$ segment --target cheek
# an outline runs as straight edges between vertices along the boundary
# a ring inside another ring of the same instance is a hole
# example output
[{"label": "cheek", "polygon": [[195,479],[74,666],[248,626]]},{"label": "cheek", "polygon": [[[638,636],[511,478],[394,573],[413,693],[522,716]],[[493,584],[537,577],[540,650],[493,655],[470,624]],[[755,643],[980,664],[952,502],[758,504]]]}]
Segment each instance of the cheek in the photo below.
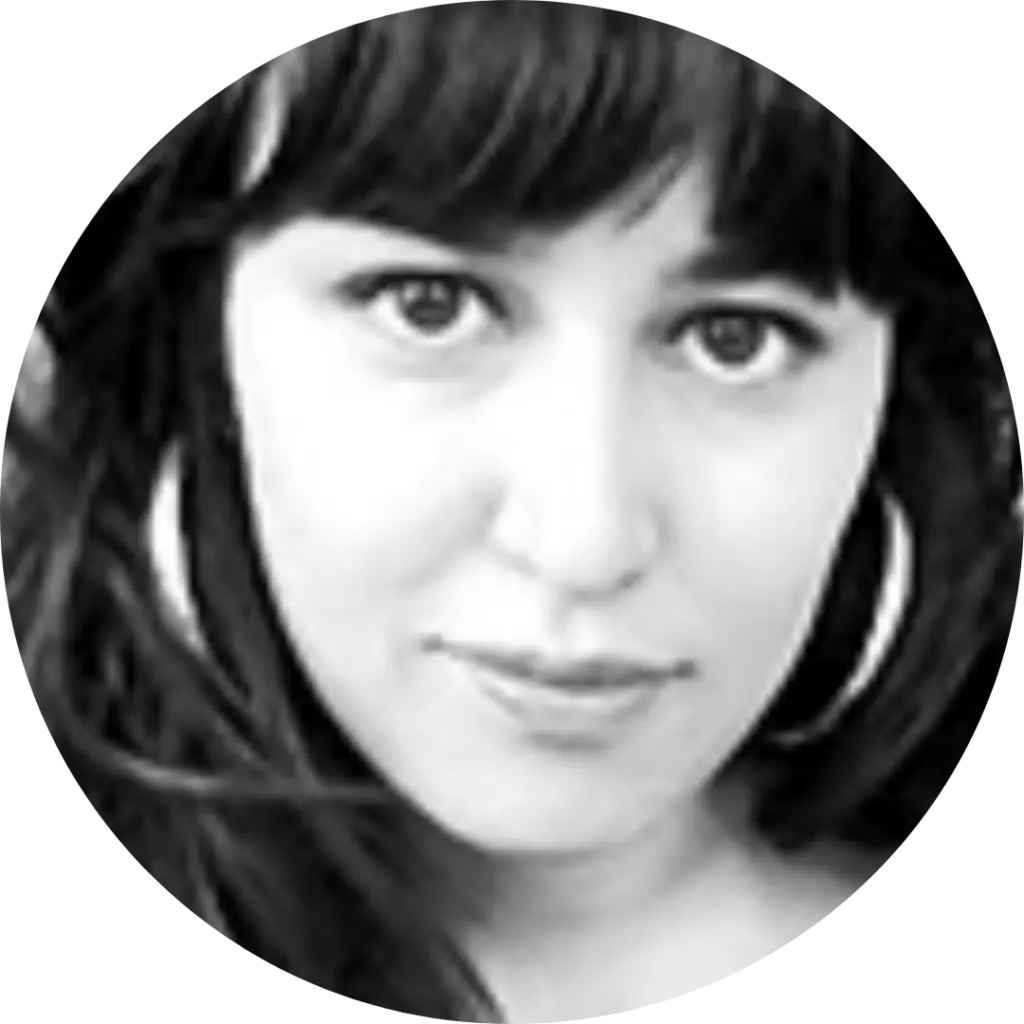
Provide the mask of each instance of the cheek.
[{"label": "cheek", "polygon": [[819,600],[846,510],[830,503],[805,494],[798,505],[787,494],[772,493],[767,487],[759,495],[760,528],[752,528],[749,523],[721,519],[719,527],[731,540],[713,573],[709,606],[720,610],[712,629],[733,668],[754,685],[773,688],[792,663],[806,635]]},{"label": "cheek", "polygon": [[708,472],[704,492],[711,495],[691,533],[706,538],[705,543],[687,545],[683,565],[689,585],[722,668],[739,688],[758,687],[770,693],[781,681],[798,654],[819,603],[838,543],[865,478],[874,448],[877,416],[822,417],[814,430],[808,427],[782,436],[765,433],[744,457],[720,458]]},{"label": "cheek", "polygon": [[[314,678],[336,682],[354,668],[374,676],[390,673],[394,636],[400,636],[427,580],[465,543],[472,518],[450,466],[445,468],[422,436],[417,445],[369,451],[350,440],[365,435],[366,421],[354,422],[349,406],[348,415],[330,416],[330,426],[348,433],[346,442],[330,446],[330,453],[317,446],[327,422],[306,422],[296,431],[266,418],[252,440],[250,485],[259,541],[281,613],[299,650],[307,658]],[[296,458],[277,448],[276,441],[297,434],[309,439],[309,446]]]},{"label": "cheek", "polygon": [[714,627],[728,655],[754,675],[777,682],[799,653],[829,583],[828,576],[869,473],[884,419],[887,389],[887,347],[880,339],[864,338],[832,375],[822,377],[820,390],[812,396],[812,408],[796,427],[760,439],[756,449],[730,466],[731,473],[718,474],[719,487],[708,527],[720,540],[715,547],[716,565],[709,550],[701,570],[714,582],[714,599],[708,603],[720,610]]},{"label": "cheek", "polygon": [[459,516],[453,514],[453,492],[458,491],[458,474],[443,457],[444,443],[419,430],[402,431],[399,422],[382,422],[378,412],[348,403],[294,418],[281,415],[277,408],[268,415],[256,413],[245,426],[251,492],[266,543],[290,549],[314,570],[363,578],[370,590],[398,585],[424,574],[457,540]]},{"label": "cheek", "polygon": [[339,569],[370,587],[396,585],[429,571],[436,560],[445,557],[472,515],[474,500],[451,432],[440,417],[425,417],[395,384],[381,381],[351,352],[351,348],[314,317],[288,316],[288,305],[268,299],[244,302],[231,327],[230,362],[242,425],[252,499],[269,558],[283,563],[304,565],[307,575],[337,580]]}]

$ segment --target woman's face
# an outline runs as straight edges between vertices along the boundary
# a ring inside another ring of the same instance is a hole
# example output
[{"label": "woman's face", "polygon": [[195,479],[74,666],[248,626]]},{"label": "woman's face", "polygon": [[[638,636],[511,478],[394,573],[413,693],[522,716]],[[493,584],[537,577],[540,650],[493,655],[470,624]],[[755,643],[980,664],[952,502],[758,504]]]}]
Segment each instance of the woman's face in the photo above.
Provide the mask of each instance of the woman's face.
[{"label": "woman's face", "polygon": [[804,639],[836,545],[871,457],[883,410],[891,342],[889,320],[848,294],[826,302],[783,280],[727,278],[705,229],[710,194],[696,163],[643,209],[626,197],[555,233],[525,234],[501,252],[454,251],[415,235],[351,220],[309,217],[239,245],[230,267],[226,314],[229,364],[242,424],[259,542],[285,627],[325,707],[388,781],[446,829],[482,848],[505,851],[586,849],[622,839],[680,810],[730,757],[780,686]]}]

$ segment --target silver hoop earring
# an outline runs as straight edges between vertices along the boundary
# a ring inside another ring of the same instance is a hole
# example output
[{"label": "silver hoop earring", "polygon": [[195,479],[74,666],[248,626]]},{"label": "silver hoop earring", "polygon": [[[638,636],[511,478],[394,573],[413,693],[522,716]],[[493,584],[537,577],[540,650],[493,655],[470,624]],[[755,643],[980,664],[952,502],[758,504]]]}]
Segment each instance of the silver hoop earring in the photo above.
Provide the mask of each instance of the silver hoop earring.
[{"label": "silver hoop earring", "polygon": [[832,730],[838,721],[866,692],[873,680],[900,627],[910,598],[913,585],[914,560],[912,531],[905,511],[891,492],[884,492],[882,496],[886,527],[886,565],[871,626],[864,640],[856,667],[832,702],[812,721],[796,728],[772,732],[768,738],[773,746],[784,749],[792,749],[814,742]]},{"label": "silver hoop earring", "polygon": [[203,646],[188,580],[180,521],[181,493],[181,458],[179,446],[173,444],[165,454],[155,484],[147,524],[147,536],[149,552],[160,593],[164,601],[165,610],[176,623],[184,639],[197,649]]}]

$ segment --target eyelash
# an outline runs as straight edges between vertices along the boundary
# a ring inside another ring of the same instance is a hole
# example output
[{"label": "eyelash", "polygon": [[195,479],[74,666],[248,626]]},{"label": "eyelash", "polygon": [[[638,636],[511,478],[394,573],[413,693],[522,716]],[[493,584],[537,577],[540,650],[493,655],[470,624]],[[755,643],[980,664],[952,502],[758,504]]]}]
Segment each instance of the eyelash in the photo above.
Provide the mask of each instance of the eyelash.
[{"label": "eyelash", "polygon": [[[757,323],[762,329],[775,330],[785,337],[787,345],[786,370],[797,368],[825,348],[826,343],[822,333],[799,316],[774,308],[734,301],[695,308],[673,323],[660,342],[661,347],[669,352],[688,328],[729,320]],[[508,321],[509,312],[494,292],[478,280],[457,272],[426,272],[412,268],[392,270],[353,279],[341,287],[345,300],[364,310],[389,292],[398,300],[399,289],[412,283],[427,288],[438,285],[449,290],[456,299],[456,315],[464,309],[466,296],[470,296],[480,303],[490,317]],[[410,323],[407,329],[425,339],[428,334]],[[425,353],[435,358],[443,354],[440,348]],[[451,350],[462,349],[462,345],[452,345]],[[717,374],[720,380],[729,374]]]}]

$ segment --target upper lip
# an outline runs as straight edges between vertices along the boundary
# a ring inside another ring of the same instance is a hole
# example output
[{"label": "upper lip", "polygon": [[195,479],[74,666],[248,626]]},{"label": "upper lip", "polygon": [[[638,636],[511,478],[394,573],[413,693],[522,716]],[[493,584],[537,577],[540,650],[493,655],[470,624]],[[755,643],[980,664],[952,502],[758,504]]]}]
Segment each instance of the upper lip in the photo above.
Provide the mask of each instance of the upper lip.
[{"label": "upper lip", "polygon": [[432,635],[424,641],[424,648],[429,651],[439,650],[489,669],[528,681],[569,688],[619,687],[658,683],[694,675],[695,665],[691,660],[683,659],[662,663],[614,655],[602,655],[579,658],[558,658],[527,648],[451,641]]}]

